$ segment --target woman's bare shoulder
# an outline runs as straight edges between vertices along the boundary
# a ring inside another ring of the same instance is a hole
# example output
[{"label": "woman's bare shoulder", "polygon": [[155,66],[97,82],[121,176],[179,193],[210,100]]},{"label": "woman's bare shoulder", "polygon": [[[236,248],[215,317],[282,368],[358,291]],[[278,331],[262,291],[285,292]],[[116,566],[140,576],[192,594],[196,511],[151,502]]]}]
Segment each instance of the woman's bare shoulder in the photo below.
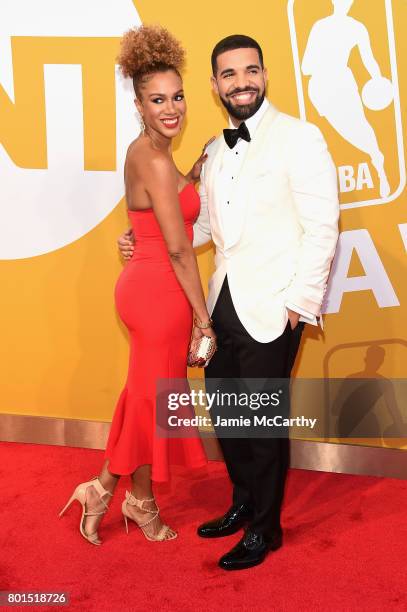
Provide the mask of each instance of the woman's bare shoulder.
[{"label": "woman's bare shoulder", "polygon": [[154,147],[149,139],[144,139],[138,138],[130,144],[127,151],[126,160],[131,163],[140,163],[144,166],[148,167],[152,165],[162,168],[171,167],[173,164],[168,156],[163,152],[154,148]]},{"label": "woman's bare shoulder", "polygon": [[126,155],[126,161],[132,161],[136,160],[141,157],[147,153],[149,148],[148,143],[143,138],[138,137],[129,144]]}]

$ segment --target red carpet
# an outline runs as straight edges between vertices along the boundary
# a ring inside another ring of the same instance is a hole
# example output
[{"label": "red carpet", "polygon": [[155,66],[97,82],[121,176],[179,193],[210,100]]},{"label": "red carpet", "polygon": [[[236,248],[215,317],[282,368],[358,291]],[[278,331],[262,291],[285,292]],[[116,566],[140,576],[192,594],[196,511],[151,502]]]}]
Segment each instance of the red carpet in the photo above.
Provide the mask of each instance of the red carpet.
[{"label": "red carpet", "polygon": [[[289,477],[284,514],[285,546],[277,552],[270,554],[264,564],[246,571],[229,573],[217,568],[217,558],[232,546],[239,536],[210,541],[201,540],[195,534],[196,524],[227,509],[231,489],[222,463],[212,463],[207,473],[187,477],[176,471],[171,486],[155,489],[165,518],[180,533],[174,542],[152,543],[146,541],[136,526],[126,535],[120,511],[120,504],[127,479],[121,483],[100,531],[104,543],[99,547],[88,544],[77,532],[81,506],[76,502],[60,520],[57,515],[76,484],[96,474],[101,464],[102,452],[62,447],[27,444],[0,443],[1,540],[0,590],[69,591],[71,599],[70,610],[101,611],[183,610],[189,611],[240,610],[407,610],[406,552],[407,548],[407,481],[291,470]],[[9,610],[42,609],[28,606]],[[50,606],[47,610],[67,608]]]}]

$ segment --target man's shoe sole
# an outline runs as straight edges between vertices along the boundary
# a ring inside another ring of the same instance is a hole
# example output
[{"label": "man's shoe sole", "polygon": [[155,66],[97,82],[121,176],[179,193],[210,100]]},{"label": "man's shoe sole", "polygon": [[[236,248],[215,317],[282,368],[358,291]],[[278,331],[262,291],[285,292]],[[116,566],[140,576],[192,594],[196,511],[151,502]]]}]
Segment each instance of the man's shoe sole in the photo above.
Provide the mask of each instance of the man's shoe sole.
[{"label": "man's shoe sole", "polygon": [[203,534],[198,531],[200,530],[197,530],[197,535],[202,538],[211,539],[226,537],[234,534],[237,533],[244,528],[245,524],[243,524],[237,528],[230,531],[225,531],[220,533],[208,534]]},{"label": "man's shoe sole", "polygon": [[228,571],[234,571],[238,570],[249,569],[258,565],[262,563],[263,563],[266,558],[266,554],[264,557],[254,562],[253,562],[238,564],[234,566],[225,566],[220,563],[218,564],[220,568],[225,570]]}]

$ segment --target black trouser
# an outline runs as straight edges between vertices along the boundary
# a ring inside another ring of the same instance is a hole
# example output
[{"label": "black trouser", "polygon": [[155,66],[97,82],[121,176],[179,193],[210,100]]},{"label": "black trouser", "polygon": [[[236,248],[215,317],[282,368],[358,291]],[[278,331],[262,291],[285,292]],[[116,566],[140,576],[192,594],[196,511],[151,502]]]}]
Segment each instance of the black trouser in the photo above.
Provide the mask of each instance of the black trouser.
[{"label": "black trouser", "polygon": [[[289,460],[289,441],[287,437],[259,438],[247,437],[219,437],[219,441],[233,486],[233,504],[247,504],[253,511],[253,519],[249,527],[254,531],[262,534],[267,538],[281,530],[280,515]],[[212,316],[218,341],[218,349],[205,371],[207,389],[211,387],[211,379],[252,378],[289,378],[299,346],[304,323],[300,323],[293,331],[289,323],[281,336],[269,343],[261,343],[253,339],[245,329],[237,316],[230,294],[227,278],[225,279]],[[216,419],[216,406],[211,412]]]}]

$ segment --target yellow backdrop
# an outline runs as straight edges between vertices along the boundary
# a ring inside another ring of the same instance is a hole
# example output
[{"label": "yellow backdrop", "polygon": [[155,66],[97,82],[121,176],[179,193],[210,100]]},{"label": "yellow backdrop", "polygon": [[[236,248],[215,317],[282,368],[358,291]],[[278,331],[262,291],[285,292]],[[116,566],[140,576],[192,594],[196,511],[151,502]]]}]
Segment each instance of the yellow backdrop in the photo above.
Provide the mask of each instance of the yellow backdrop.
[{"label": "yellow backdrop", "polygon": [[[0,412],[37,415],[110,421],[119,392],[126,378],[128,348],[126,332],[116,316],[113,299],[114,284],[123,266],[116,250],[116,237],[128,226],[124,200],[117,200],[117,206],[93,229],[67,245],[35,256],[0,261],[2,306],[0,374],[1,378]],[[383,348],[383,360],[369,367],[387,377],[405,377],[407,368],[406,319],[407,285],[405,281],[407,230],[406,204],[399,157],[405,152],[398,139],[395,112],[396,101],[381,112],[365,111],[385,155],[385,166],[394,199],[374,204],[369,203],[379,198],[376,176],[368,156],[345,141],[311,104],[307,94],[307,77],[300,74],[306,116],[324,131],[338,167],[352,166],[356,177],[361,163],[365,165],[354,190],[341,193],[341,203],[353,205],[341,211],[341,232],[363,231],[365,251],[358,250],[360,232],[345,234],[355,244],[347,277],[367,276],[367,261],[381,268],[384,297],[377,301],[382,287],[354,289],[342,279],[346,287],[338,312],[327,311],[324,336],[316,329],[307,330],[296,372],[300,377],[344,376],[369,370],[364,363],[367,349],[374,342]],[[187,1],[136,0],[135,5],[142,22],[164,24],[184,43],[189,57],[184,77],[189,117],[182,137],[176,144],[175,156],[180,168],[186,172],[206,141],[225,126],[225,115],[209,88],[211,49],[219,39],[232,33],[246,33],[261,42],[269,75],[268,96],[279,109],[296,116],[300,115],[299,77],[295,70],[295,54],[303,55],[311,25],[332,12],[331,0],[283,0],[224,3],[212,0],[196,5]],[[84,160],[86,170],[115,170],[114,72],[113,63],[118,47],[118,36],[73,38],[25,35],[12,38],[15,99],[0,85],[0,141],[9,157],[20,167],[47,169],[45,142],[46,115],[41,72],[44,64],[83,64]],[[371,46],[383,74],[395,83],[392,68],[395,64],[401,101],[407,97],[407,55],[405,30],[407,3],[403,0],[355,0],[350,15],[368,29]],[[370,78],[356,50],[352,51],[349,64],[360,87]],[[213,266],[212,251],[206,248],[199,256],[200,268],[205,285]],[[20,207],[19,200],[1,201],[2,208]],[[14,226],[12,240],[18,244],[21,238],[18,226]],[[390,7],[394,33],[388,23]],[[366,165],[374,184],[366,178]],[[60,184],[61,192],[69,188],[69,184]],[[21,214],[20,227],[25,224],[25,216]]]}]

